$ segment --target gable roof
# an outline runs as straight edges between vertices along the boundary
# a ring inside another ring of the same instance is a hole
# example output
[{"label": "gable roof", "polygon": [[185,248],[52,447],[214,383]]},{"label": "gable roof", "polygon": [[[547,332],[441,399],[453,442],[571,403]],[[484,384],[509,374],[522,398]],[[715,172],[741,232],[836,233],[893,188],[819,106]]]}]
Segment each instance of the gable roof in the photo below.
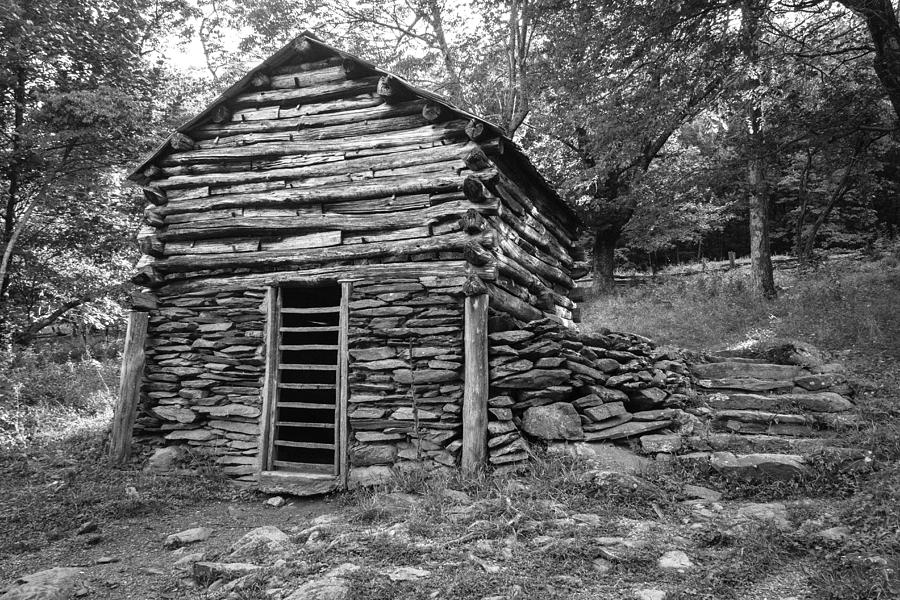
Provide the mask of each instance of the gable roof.
[{"label": "gable roof", "polygon": [[502,128],[480,117],[455,106],[447,99],[435,93],[415,86],[399,76],[385,70],[359,57],[334,47],[322,41],[310,31],[304,31],[221,93],[201,112],[181,125],[153,151],[146,156],[128,176],[129,180],[139,183],[146,179],[142,172],[159,159],[172,151],[170,141],[175,134],[186,134],[195,127],[211,120],[215,111],[246,90],[257,75],[285,64],[296,58],[298,51],[307,54],[312,51],[317,59],[336,57],[352,61],[358,65],[362,71],[389,77],[409,94],[433,102],[448,111],[479,123],[490,133],[503,140],[504,154],[509,152],[539,187],[567,213],[578,222],[575,212],[558,194],[554,188],[535,167],[522,149],[508,137]]}]

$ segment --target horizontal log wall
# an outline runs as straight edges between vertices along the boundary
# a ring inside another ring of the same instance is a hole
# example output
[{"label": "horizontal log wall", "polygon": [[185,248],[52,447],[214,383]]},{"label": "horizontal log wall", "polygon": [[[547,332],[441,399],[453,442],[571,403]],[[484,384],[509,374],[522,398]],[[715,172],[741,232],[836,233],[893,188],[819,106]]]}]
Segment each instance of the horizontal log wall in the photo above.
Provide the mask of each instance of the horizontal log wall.
[{"label": "horizontal log wall", "polygon": [[461,417],[463,392],[462,357],[463,307],[462,286],[466,278],[419,277],[418,278],[354,282],[350,305],[349,342],[349,369],[350,481],[365,481],[389,464],[401,469],[416,464],[432,469],[458,466],[461,446]]}]

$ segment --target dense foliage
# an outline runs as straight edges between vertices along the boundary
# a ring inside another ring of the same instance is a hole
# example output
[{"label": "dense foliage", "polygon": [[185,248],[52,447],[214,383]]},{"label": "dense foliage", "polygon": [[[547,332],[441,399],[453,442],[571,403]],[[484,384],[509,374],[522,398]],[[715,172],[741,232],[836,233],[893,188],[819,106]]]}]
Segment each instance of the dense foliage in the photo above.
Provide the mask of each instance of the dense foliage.
[{"label": "dense foliage", "polygon": [[[866,248],[896,234],[900,219],[896,193],[900,156],[896,141],[895,80],[900,64],[892,49],[900,37],[895,8],[888,1],[688,0],[681,2],[605,0],[468,0],[464,2],[337,0],[313,2],[206,0],[71,0],[4,0],[0,26],[4,43],[0,61],[0,242],[0,320],[4,333],[26,338],[59,319],[97,326],[116,318],[121,283],[137,253],[132,242],[143,200],[122,182],[123,173],[167,130],[254,64],[305,29],[448,96],[460,106],[493,120],[524,146],[584,218],[598,281],[609,280],[617,260],[656,267],[684,256],[718,258],[734,253],[760,252],[759,231],[774,251],[812,258],[816,249]],[[748,228],[749,214],[766,216],[765,230]],[[184,54],[189,55],[203,69],[184,68]]]}]

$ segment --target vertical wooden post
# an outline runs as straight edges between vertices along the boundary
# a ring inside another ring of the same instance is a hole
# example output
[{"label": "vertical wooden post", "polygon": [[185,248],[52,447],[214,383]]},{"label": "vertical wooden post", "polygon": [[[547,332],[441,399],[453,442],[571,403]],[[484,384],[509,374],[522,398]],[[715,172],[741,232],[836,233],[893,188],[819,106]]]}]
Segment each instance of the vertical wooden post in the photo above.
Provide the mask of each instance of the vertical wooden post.
[{"label": "vertical wooden post", "polygon": [[148,312],[130,311],[125,339],[120,377],[119,396],[113,419],[109,453],[109,464],[123,464],[129,459],[133,427],[138,400],[145,359],[145,344],[148,327]]},{"label": "vertical wooden post", "polygon": [[348,409],[348,351],[349,305],[353,287],[353,282],[341,282],[342,291],[340,308],[339,327],[338,375],[337,384],[337,408],[339,456],[338,473],[342,488],[346,488],[348,483],[349,469],[349,434]]},{"label": "vertical wooden post", "polygon": [[486,286],[478,277],[471,276],[463,287],[465,295],[464,354],[464,390],[462,419],[463,423],[462,468],[464,473],[474,473],[484,465],[487,455],[487,409],[489,388],[488,341],[488,309],[489,299]]},{"label": "vertical wooden post", "polygon": [[734,269],[736,267],[735,260],[736,256],[734,251],[729,251],[728,253],[729,263],[730,269]]},{"label": "vertical wooden post", "polygon": [[265,375],[262,394],[262,411],[260,417],[260,438],[258,471],[271,470],[273,460],[271,442],[271,438],[275,413],[275,405],[277,394],[278,368],[278,360],[279,356],[278,345],[280,322],[280,316],[278,308],[279,292],[278,286],[268,286],[267,294],[264,302],[266,315],[265,326]]}]

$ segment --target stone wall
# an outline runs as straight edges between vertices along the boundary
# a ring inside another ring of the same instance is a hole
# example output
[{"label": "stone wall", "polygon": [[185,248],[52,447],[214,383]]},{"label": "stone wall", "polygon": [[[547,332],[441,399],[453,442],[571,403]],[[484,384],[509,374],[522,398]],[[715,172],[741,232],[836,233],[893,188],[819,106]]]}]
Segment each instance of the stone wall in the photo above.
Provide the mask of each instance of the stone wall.
[{"label": "stone wall", "polygon": [[350,303],[348,384],[350,393],[348,403],[350,434],[349,448],[351,486],[389,477],[392,463],[400,470],[419,463],[431,470],[458,466],[461,446],[461,418],[463,391],[463,334],[464,316],[462,286],[464,278],[421,277],[414,279],[358,282],[354,284]]},{"label": "stone wall", "polygon": [[514,470],[527,460],[530,442],[623,440],[666,429],[680,430],[682,412],[677,407],[684,405],[692,391],[688,368],[675,355],[640,336],[606,331],[588,335],[546,319],[524,323],[506,315],[494,314],[489,323],[490,388],[489,413],[489,441],[490,463],[501,471]]},{"label": "stone wall", "polygon": [[171,296],[159,295],[156,309],[150,310],[146,363],[134,433],[136,441],[145,445],[184,444],[212,455],[227,475],[243,480],[253,480],[258,456],[261,392],[264,369],[263,341],[265,315],[262,308],[266,290],[259,288],[228,292],[195,292]]}]

